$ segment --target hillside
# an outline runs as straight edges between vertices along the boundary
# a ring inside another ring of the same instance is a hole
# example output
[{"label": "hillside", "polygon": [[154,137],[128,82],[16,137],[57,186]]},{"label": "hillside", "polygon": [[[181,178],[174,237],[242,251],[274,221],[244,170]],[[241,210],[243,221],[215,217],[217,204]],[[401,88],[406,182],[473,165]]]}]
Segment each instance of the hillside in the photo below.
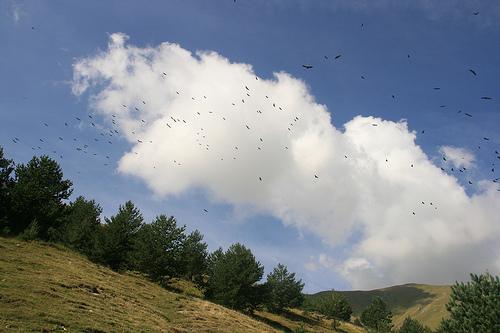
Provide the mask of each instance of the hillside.
[{"label": "hillside", "polygon": [[[432,328],[438,327],[441,319],[447,315],[445,305],[448,301],[451,289],[450,286],[440,286],[417,284],[405,284],[386,288],[367,291],[340,291],[346,298],[351,305],[355,316],[359,316],[363,309],[366,308],[374,297],[380,297],[386,302],[393,313],[393,321],[396,327],[399,327],[407,316],[409,316]],[[315,297],[331,291],[325,291],[312,295],[307,297]]]},{"label": "hillside", "polygon": [[[294,310],[283,316],[279,316],[265,312],[257,312],[253,318],[184,293],[175,293],[166,290],[140,276],[129,273],[119,274],[89,261],[84,257],[63,247],[38,242],[25,242],[15,239],[0,238],[0,331],[13,332],[60,332],[64,331],[79,332],[197,332],[291,332],[302,326],[309,332],[335,332],[329,328],[329,321],[307,315],[298,310]],[[362,329],[345,322],[341,327],[345,332],[362,333]],[[189,289],[180,282],[177,287],[182,290]]]}]

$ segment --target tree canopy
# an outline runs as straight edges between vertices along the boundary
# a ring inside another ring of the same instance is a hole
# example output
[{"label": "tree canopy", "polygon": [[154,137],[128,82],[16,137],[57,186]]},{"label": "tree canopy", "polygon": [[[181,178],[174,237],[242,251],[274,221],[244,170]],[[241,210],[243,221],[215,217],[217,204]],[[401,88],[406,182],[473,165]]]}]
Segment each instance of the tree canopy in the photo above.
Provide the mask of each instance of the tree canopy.
[{"label": "tree canopy", "polygon": [[227,307],[240,310],[251,311],[257,307],[262,301],[264,290],[263,286],[256,283],[262,278],[264,269],[262,265],[257,261],[249,249],[238,243],[230,246],[225,253],[221,249],[214,252],[209,261],[210,263],[208,273],[209,277],[206,292],[206,296],[215,302],[223,305]]},{"label": "tree canopy", "polygon": [[441,327],[441,332],[452,333],[463,333],[467,332],[484,333],[489,333],[500,332],[500,281],[498,276],[494,276],[489,273],[485,273],[480,275],[471,274],[471,281],[466,283],[456,283],[452,286],[452,290],[449,301],[446,306],[447,310],[450,314],[450,318],[443,321]]},{"label": "tree canopy", "polygon": [[301,280],[296,280],[295,273],[289,272],[286,266],[279,264],[273,270],[272,272],[267,275],[267,288],[269,293],[266,302],[266,306],[270,311],[277,312],[284,310],[287,307],[297,307],[301,305],[304,299],[302,292],[304,285]]},{"label": "tree canopy", "polygon": [[378,332],[390,332],[393,326],[392,321],[392,312],[388,309],[386,303],[379,297],[375,297],[372,302],[362,313],[360,319],[363,325]]}]

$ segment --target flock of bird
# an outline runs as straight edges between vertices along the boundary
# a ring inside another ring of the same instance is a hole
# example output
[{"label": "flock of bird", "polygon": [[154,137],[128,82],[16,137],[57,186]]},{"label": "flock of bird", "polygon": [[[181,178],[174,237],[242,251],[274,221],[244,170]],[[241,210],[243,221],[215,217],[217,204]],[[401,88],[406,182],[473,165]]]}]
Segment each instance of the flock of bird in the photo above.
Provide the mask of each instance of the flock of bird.
[{"label": "flock of bird", "polygon": [[[137,144],[153,144],[153,141],[140,138],[136,131],[129,133],[123,133],[116,120],[117,114],[111,114],[111,123],[107,125],[100,123],[92,114],[65,120],[59,123],[50,124],[46,122],[39,124],[46,130],[36,143],[28,143],[18,137],[12,138],[12,142],[17,145],[25,145],[35,151],[40,151],[62,160],[69,145],[77,152],[90,157],[99,158],[104,166],[112,165],[114,153],[118,153],[115,143],[125,135],[135,135]],[[446,156],[442,156],[443,163],[440,170],[448,173],[463,174],[468,185],[473,185],[471,176],[466,176],[469,170],[463,166],[458,168],[451,166]],[[209,142],[206,128],[201,127],[195,130],[196,135],[195,142],[203,150],[210,151],[212,147]],[[233,108],[245,103],[245,99],[254,98],[250,84],[242,83],[242,97],[236,101],[228,101]],[[181,116],[170,115],[168,120],[164,124],[166,128],[173,129],[177,126],[190,126],[189,121]],[[491,149],[491,156],[493,160],[491,164],[492,182],[500,184],[500,178],[495,175],[495,162],[499,162],[500,158],[499,149],[493,149],[490,143],[485,149]],[[121,104],[122,110],[117,110],[117,113],[123,111],[140,113],[142,105],[146,105],[148,101],[142,100],[136,105]],[[268,95],[260,96],[266,101],[271,109],[285,111],[285,107],[272,101]],[[286,126],[287,131],[292,132],[294,126],[302,119],[297,115],[291,115]],[[63,126],[70,130],[74,130],[75,135],[67,136],[57,133],[58,126]],[[92,138],[80,136],[76,133],[82,133],[83,128],[92,128],[93,132]],[[262,150],[266,140],[262,137],[257,137],[255,146],[257,150]],[[227,115],[214,115],[212,111],[206,111],[207,115],[218,116],[220,121],[229,121]],[[206,100],[210,97],[204,96],[200,97],[184,96],[195,102]],[[315,64],[302,64],[303,70],[308,71],[315,70]],[[437,210],[437,203],[423,200],[419,204],[431,206]],[[236,144],[233,149],[234,154],[228,158],[237,159],[239,148]],[[477,70],[471,68],[467,70],[473,78],[479,75]],[[142,119],[137,119],[137,126],[147,126],[147,121]],[[201,118],[202,114],[197,107],[189,110]],[[459,110],[456,112],[472,119],[473,114]],[[312,173],[311,178],[315,181],[320,181],[320,175]],[[172,163],[178,166],[182,166],[182,161],[173,158]],[[333,57],[333,61],[341,61],[342,54],[338,54]],[[489,96],[481,96],[480,100],[489,101],[494,99]],[[489,137],[477,138],[485,143],[490,141]],[[244,124],[246,131],[252,131],[252,127],[248,124]],[[264,178],[261,174],[256,180],[260,182],[264,182]],[[54,145],[61,148],[61,143],[65,145],[64,149],[54,149]],[[323,61],[332,61],[326,54]],[[160,76],[167,76],[167,72],[160,72]],[[176,95],[182,95],[182,90],[177,90]],[[367,79],[366,75],[361,75],[362,81]],[[263,110],[255,110],[257,114],[262,114]],[[289,147],[285,146],[279,148],[286,151]],[[431,87],[435,90],[440,90],[442,87]],[[378,123],[373,123],[372,127],[377,127]],[[208,209],[203,209],[203,213],[208,213]],[[391,94],[392,99],[396,98],[395,94]],[[425,130],[420,130],[421,134],[425,134]],[[220,160],[224,160],[224,156],[219,156]],[[414,168],[413,164],[409,163],[409,167]],[[391,163],[386,157],[385,162]],[[481,150],[481,144],[476,147]],[[442,109],[447,105],[440,105]],[[347,153],[344,158],[349,159]],[[414,209],[411,214],[416,215]],[[260,79],[256,76],[255,81]],[[58,146],[54,142],[59,142]],[[138,155],[137,151],[132,151]]]}]

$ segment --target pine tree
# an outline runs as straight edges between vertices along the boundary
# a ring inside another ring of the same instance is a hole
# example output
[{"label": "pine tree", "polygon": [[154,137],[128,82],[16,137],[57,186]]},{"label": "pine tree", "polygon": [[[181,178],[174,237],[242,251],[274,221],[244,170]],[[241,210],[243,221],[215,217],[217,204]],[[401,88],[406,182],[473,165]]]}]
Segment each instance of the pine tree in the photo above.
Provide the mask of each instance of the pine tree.
[{"label": "pine tree", "polygon": [[135,267],[139,270],[146,273],[153,279],[158,281],[180,276],[183,270],[182,265],[182,254],[183,247],[186,237],[184,233],[186,226],[178,227],[175,218],[164,215],[160,215],[150,224],[144,224],[139,232],[135,248],[134,257]]},{"label": "pine tree", "polygon": [[466,283],[457,283],[453,286],[449,301],[446,306],[447,309],[450,314],[450,318],[442,322],[441,328],[441,332],[446,333],[463,333],[467,332],[484,333],[495,333],[500,332],[500,281],[498,276],[494,276],[489,273],[485,273],[480,275],[471,274],[471,281]]},{"label": "pine tree", "polygon": [[68,212],[62,234],[62,238],[64,243],[73,248],[91,257],[95,256],[98,238],[101,229],[100,216],[102,212],[102,207],[93,200],[86,200],[84,197],[80,196],[68,205]]},{"label": "pine tree", "polygon": [[137,234],[143,222],[143,218],[140,212],[131,201],[127,201],[124,205],[120,206],[117,214],[106,220],[101,239],[100,239],[98,251],[99,260],[108,265],[113,269],[117,270],[124,269],[129,269],[133,267],[133,254],[137,240]]},{"label": "pine tree", "polygon": [[203,236],[197,229],[187,236],[182,246],[182,253],[181,255],[183,263],[182,262],[183,276],[199,284],[202,284],[203,278],[207,271],[207,258],[208,254],[207,249],[207,244],[203,242]]},{"label": "pine tree", "polygon": [[206,297],[218,303],[230,308],[247,311],[252,311],[260,304],[264,301],[265,287],[256,283],[262,278],[264,267],[256,260],[251,251],[241,244],[237,243],[232,245],[225,253],[220,249],[214,252],[210,258],[209,275],[206,293]]},{"label": "pine tree", "polygon": [[273,312],[278,312],[282,311],[287,307],[297,307],[301,305],[304,299],[302,292],[304,285],[301,280],[295,280],[295,273],[288,272],[287,267],[279,263],[270,274],[268,274],[266,283],[269,294],[266,303],[266,307]]},{"label": "pine tree", "polygon": [[398,331],[398,333],[432,333],[431,329],[423,325],[419,322],[409,317],[407,317]]},{"label": "pine tree", "polygon": [[9,226],[14,234],[20,233],[32,223],[36,222],[38,230],[38,236],[43,239],[54,240],[58,238],[57,232],[64,220],[66,205],[63,201],[68,199],[72,192],[71,188],[72,184],[70,180],[64,180],[62,171],[57,162],[46,156],[39,157],[34,157],[25,165],[20,163],[15,169],[15,177],[11,192],[11,203],[8,215],[9,217]]},{"label": "pine tree", "polygon": [[362,313],[360,318],[363,325],[378,332],[390,332],[393,326],[392,321],[392,313],[387,307],[386,303],[380,298],[376,296],[368,307]]},{"label": "pine tree", "polygon": [[0,145],[0,211],[0,233],[8,234],[10,230],[8,223],[8,209],[11,205],[11,192],[13,181],[11,174],[14,170],[13,161],[5,158],[3,153],[3,149]]}]

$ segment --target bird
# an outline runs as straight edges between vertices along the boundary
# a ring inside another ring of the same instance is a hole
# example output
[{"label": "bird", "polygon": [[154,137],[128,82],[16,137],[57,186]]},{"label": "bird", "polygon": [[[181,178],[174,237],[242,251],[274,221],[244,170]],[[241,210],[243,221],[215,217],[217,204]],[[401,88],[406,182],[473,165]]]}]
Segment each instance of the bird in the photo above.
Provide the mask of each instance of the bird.
[{"label": "bird", "polygon": [[479,11],[475,11],[477,12],[473,12],[474,17],[475,16],[479,15]]},{"label": "bird", "polygon": [[477,75],[476,71],[472,69],[469,69],[469,73],[470,71],[475,77]]},{"label": "bird", "polygon": [[492,100],[492,97],[484,96],[480,98],[483,100]]},{"label": "bird", "polygon": [[317,179],[318,179],[320,178],[316,175],[313,176]]},{"label": "bird", "polygon": [[334,57],[336,58],[333,59],[338,59],[342,57],[342,55],[340,54]]},{"label": "bird", "polygon": [[208,210],[207,209],[203,209],[205,213],[208,213]]},{"label": "bird", "polygon": [[311,65],[302,65],[303,68],[307,69],[311,69],[314,67]]}]

